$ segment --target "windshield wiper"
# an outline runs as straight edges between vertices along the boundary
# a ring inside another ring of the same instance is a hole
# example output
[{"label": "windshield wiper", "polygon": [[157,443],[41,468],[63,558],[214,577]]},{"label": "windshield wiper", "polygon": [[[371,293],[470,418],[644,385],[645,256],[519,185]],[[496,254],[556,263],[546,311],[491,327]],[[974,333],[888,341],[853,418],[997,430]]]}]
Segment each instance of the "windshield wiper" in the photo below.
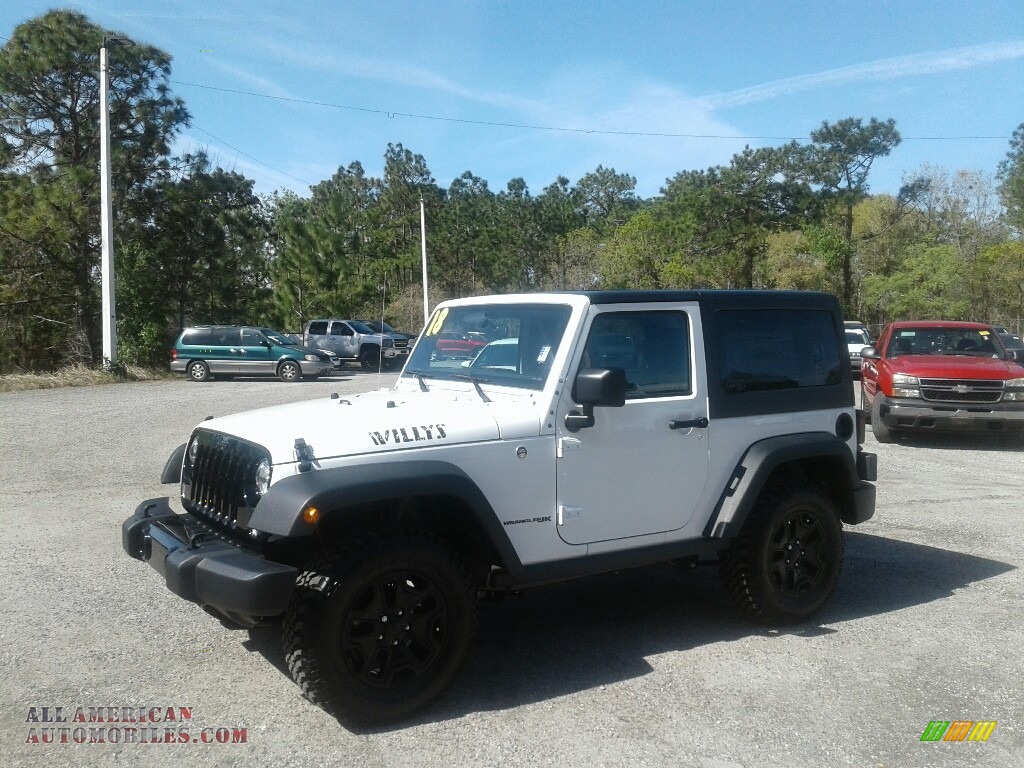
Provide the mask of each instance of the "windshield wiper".
[{"label": "windshield wiper", "polygon": [[413,376],[417,379],[420,389],[424,392],[428,392],[429,390],[425,383],[424,378],[424,374],[420,371],[413,370],[404,372]]},{"label": "windshield wiper", "polygon": [[478,394],[481,398],[483,402],[488,403],[492,402],[490,398],[486,396],[480,385],[481,380],[486,383],[488,379],[479,379],[468,374],[454,374],[453,378],[461,380],[466,380],[472,382]]}]

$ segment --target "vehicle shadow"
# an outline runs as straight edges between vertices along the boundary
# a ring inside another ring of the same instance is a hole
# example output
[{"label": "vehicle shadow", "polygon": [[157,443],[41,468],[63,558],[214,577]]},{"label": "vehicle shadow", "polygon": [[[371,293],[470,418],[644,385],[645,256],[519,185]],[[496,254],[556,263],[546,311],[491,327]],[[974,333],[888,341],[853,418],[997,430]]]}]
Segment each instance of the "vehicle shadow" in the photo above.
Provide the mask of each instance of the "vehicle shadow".
[{"label": "vehicle shadow", "polygon": [[[426,723],[441,722],[475,712],[510,709],[644,676],[652,670],[647,657],[755,635],[814,637],[843,631],[830,625],[937,601],[968,585],[1014,570],[1013,566],[985,558],[863,534],[847,532],[843,577],[827,608],[812,621],[779,629],[751,622],[732,607],[719,583],[716,567],[681,569],[666,565],[606,575],[529,591],[520,596],[480,605],[479,630],[473,654],[446,697],[417,716],[385,728],[361,729],[340,723],[356,733],[380,733]],[[246,648],[259,653],[287,675],[278,626],[252,629]]]},{"label": "vehicle shadow", "polygon": [[897,440],[900,445],[911,447],[931,448],[943,450],[959,450],[1009,452],[1024,452],[1024,433],[994,432],[980,433],[935,432],[937,433],[913,433],[901,434]]}]

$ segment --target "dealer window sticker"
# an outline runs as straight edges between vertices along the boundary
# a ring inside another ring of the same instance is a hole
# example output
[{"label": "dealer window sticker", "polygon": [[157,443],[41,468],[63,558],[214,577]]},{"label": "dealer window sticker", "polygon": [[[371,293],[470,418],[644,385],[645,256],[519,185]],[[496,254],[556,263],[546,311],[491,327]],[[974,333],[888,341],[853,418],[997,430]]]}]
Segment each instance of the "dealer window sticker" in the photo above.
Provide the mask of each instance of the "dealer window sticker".
[{"label": "dealer window sticker", "polygon": [[425,336],[433,336],[439,333],[449,312],[448,308],[443,308],[436,314],[427,329]]},{"label": "dealer window sticker", "polygon": [[537,358],[536,362],[541,364],[545,363],[550,353],[551,349],[551,345],[546,345],[541,348]]}]

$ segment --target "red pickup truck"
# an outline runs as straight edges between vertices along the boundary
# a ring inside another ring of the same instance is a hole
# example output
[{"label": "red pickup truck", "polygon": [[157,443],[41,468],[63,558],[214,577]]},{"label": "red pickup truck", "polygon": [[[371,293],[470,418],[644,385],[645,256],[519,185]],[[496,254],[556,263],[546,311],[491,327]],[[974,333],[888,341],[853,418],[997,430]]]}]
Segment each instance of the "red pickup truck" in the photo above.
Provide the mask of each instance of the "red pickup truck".
[{"label": "red pickup truck", "polygon": [[1024,350],[1010,349],[1003,342],[993,326],[982,323],[954,321],[902,321],[889,324],[880,335],[875,346],[864,348],[861,384],[861,406],[871,423],[875,438],[880,442],[892,442],[904,431],[917,430],[999,431],[1024,436]]}]

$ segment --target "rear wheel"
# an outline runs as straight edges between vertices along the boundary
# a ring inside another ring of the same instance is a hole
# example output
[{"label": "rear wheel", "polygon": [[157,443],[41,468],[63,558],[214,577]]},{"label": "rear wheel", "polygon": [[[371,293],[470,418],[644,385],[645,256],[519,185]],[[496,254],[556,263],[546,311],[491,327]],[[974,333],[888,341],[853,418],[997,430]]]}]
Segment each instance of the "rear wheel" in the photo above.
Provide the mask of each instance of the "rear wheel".
[{"label": "rear wheel", "polygon": [[292,675],[309,699],[342,720],[374,725],[395,720],[425,705],[447,688],[467,657],[476,626],[476,597],[470,578],[456,557],[434,539],[415,533],[400,533],[358,541],[311,564],[298,580],[283,629],[286,659]]},{"label": "rear wheel", "polygon": [[281,362],[278,367],[277,374],[280,379],[287,382],[294,382],[300,380],[302,377],[300,364],[293,360],[286,360]]},{"label": "rear wheel", "polygon": [[720,560],[720,572],[724,585],[734,602],[749,615],[768,623],[793,623],[809,618],[823,607],[837,585],[841,568],[843,549],[841,522],[832,502],[821,490],[810,485],[792,488],[780,485],[767,489],[759,500],[739,535]]},{"label": "rear wheel", "polygon": [[203,361],[196,360],[189,363],[187,372],[191,380],[198,382],[204,382],[209,380],[210,376],[209,366]]}]

